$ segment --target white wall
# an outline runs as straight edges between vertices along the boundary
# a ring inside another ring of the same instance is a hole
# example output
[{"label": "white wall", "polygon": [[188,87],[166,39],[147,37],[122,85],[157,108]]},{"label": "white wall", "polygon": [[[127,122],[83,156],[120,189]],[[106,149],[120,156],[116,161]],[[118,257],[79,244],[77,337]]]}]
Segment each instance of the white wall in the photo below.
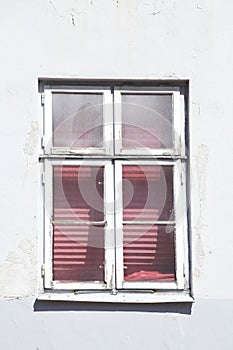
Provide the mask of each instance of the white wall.
[{"label": "white wall", "polygon": [[[1,72],[0,99],[2,125],[0,133],[2,167],[0,188],[1,198],[1,209],[0,280],[2,349],[65,349],[66,340],[70,346],[82,346],[86,349],[118,348],[127,349],[151,348],[166,349],[217,349],[221,346],[225,350],[233,348],[233,340],[231,336],[233,281],[233,240],[231,220],[233,214],[232,157],[233,140],[232,135],[233,120],[231,113],[233,106],[231,90],[233,51],[232,2],[216,0],[159,0],[155,1],[147,0],[57,0],[19,1],[2,2],[0,17]],[[139,310],[123,309],[118,310],[95,307],[77,310],[77,306],[73,306],[73,312],[60,310],[53,312],[53,306],[47,305],[43,313],[33,309],[38,281],[38,237],[40,229],[38,217],[40,201],[38,156],[41,110],[38,89],[38,76],[87,77],[184,78],[190,79],[190,114],[192,185],[192,227],[194,292],[196,301],[189,315],[183,313],[187,308],[174,307],[166,312],[158,306]]]}]

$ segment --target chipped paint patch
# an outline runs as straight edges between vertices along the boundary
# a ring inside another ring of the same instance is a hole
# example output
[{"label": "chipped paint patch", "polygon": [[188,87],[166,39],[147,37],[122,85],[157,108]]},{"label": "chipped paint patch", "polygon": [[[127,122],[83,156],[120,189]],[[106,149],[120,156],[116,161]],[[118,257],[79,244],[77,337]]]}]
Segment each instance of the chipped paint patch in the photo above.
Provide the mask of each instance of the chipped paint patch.
[{"label": "chipped paint patch", "polygon": [[27,139],[23,149],[24,153],[27,155],[33,156],[35,153],[38,141],[39,126],[37,121],[32,121],[31,124],[31,131],[27,133]]},{"label": "chipped paint patch", "polygon": [[37,283],[37,279],[35,266],[37,265],[36,258],[36,249],[35,244],[36,240],[23,239],[19,243],[15,251],[10,251],[7,256],[5,262],[0,265],[0,298],[10,297],[14,299],[19,298],[31,296],[35,294]]},{"label": "chipped paint patch", "polygon": [[204,258],[205,254],[203,246],[203,235],[206,227],[205,216],[205,209],[206,187],[206,170],[208,159],[208,148],[206,144],[202,144],[198,147],[198,151],[196,157],[196,168],[198,183],[199,210],[199,214],[194,228],[195,230],[195,241],[196,261],[196,265],[194,271],[194,275],[199,278],[203,258]]},{"label": "chipped paint patch", "polygon": [[152,15],[154,16],[158,14],[162,11],[162,8],[164,1],[160,0],[156,0],[155,2],[154,0],[153,9]]},{"label": "chipped paint patch", "polygon": [[207,145],[203,144],[201,144],[198,149],[197,155],[196,158],[196,167],[198,179],[198,187],[199,191],[200,205],[201,205],[205,198],[205,194],[206,176],[206,167],[208,159],[208,149]]},{"label": "chipped paint patch", "polygon": [[204,0],[198,0],[197,3],[196,7],[198,8],[196,9],[202,10],[204,6]]}]

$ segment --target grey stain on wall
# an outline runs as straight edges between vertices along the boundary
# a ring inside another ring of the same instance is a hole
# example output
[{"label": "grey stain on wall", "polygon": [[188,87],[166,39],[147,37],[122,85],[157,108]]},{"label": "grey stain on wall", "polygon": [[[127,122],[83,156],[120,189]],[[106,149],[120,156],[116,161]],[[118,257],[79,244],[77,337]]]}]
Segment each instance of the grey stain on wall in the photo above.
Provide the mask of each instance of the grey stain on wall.
[{"label": "grey stain on wall", "polygon": [[7,299],[24,298],[32,295],[35,293],[37,284],[37,278],[36,271],[35,267],[37,266],[36,253],[36,246],[35,241],[24,238],[25,239],[20,240],[15,250],[10,251],[6,257],[5,261],[0,265],[0,298],[9,298]]},{"label": "grey stain on wall", "polygon": [[206,144],[201,144],[198,148],[196,159],[196,168],[198,183],[199,210],[199,214],[196,223],[195,227],[196,239],[196,265],[194,273],[198,278],[200,275],[200,270],[202,263],[203,258],[205,255],[203,245],[203,236],[206,225],[205,222],[205,208],[206,186],[206,170],[208,159],[208,148]]},{"label": "grey stain on wall", "polygon": [[27,139],[25,144],[23,150],[26,155],[33,156],[36,150],[37,145],[38,141],[38,134],[39,130],[38,123],[37,121],[32,121],[31,124],[31,128],[30,132],[27,133]]}]

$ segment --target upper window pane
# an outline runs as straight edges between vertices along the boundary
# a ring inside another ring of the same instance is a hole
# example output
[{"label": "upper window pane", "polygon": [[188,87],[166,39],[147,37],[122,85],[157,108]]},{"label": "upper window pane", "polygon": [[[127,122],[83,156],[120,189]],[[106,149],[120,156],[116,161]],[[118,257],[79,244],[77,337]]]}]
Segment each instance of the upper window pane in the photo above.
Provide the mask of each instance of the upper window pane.
[{"label": "upper window pane", "polygon": [[103,148],[103,93],[74,93],[56,92],[52,94],[53,133],[53,146],[56,147],[85,148]]},{"label": "upper window pane", "polygon": [[172,94],[150,94],[144,93],[136,94],[122,93],[122,146],[129,149],[136,148],[149,148],[154,149],[174,148],[173,121],[173,98]]}]

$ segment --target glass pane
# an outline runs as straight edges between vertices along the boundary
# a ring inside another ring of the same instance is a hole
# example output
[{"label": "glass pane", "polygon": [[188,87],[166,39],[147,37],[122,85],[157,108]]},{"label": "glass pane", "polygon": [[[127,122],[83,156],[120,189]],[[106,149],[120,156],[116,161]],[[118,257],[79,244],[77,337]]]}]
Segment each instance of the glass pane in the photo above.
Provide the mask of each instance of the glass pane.
[{"label": "glass pane", "polygon": [[56,166],[52,169],[54,173],[53,180],[54,199],[53,206],[54,221],[67,221],[67,225],[54,226],[53,247],[53,271],[55,280],[64,281],[103,281],[104,265],[104,228],[100,226],[80,225],[68,225],[69,221],[103,221],[104,217],[103,189],[104,175],[104,167],[92,166]]},{"label": "glass pane", "polygon": [[122,144],[124,148],[150,148],[154,149],[165,148],[173,148],[173,109],[172,94],[122,94]]},{"label": "glass pane", "polygon": [[124,241],[123,254],[124,264],[124,277],[125,281],[155,281],[160,282],[175,281],[175,260],[174,237],[174,233],[171,227],[167,227],[163,225],[160,226],[156,225],[124,225]]},{"label": "glass pane", "polygon": [[136,165],[123,165],[123,186],[123,221],[156,221],[160,220],[165,221],[174,220],[173,180],[173,166],[143,165],[144,166]]},{"label": "glass pane", "polygon": [[104,167],[92,166],[56,166],[52,168],[54,173],[53,180],[53,194],[54,192],[53,210],[54,220],[89,221],[104,221],[104,202],[103,197],[104,185]]},{"label": "glass pane", "polygon": [[52,93],[53,133],[53,145],[56,147],[85,148],[91,148],[89,147],[99,148],[103,147],[103,94],[81,93]]},{"label": "glass pane", "polygon": [[86,226],[54,226],[53,245],[53,279],[59,281],[68,282],[77,281],[75,282],[88,281],[104,281],[104,230],[102,227]]}]

